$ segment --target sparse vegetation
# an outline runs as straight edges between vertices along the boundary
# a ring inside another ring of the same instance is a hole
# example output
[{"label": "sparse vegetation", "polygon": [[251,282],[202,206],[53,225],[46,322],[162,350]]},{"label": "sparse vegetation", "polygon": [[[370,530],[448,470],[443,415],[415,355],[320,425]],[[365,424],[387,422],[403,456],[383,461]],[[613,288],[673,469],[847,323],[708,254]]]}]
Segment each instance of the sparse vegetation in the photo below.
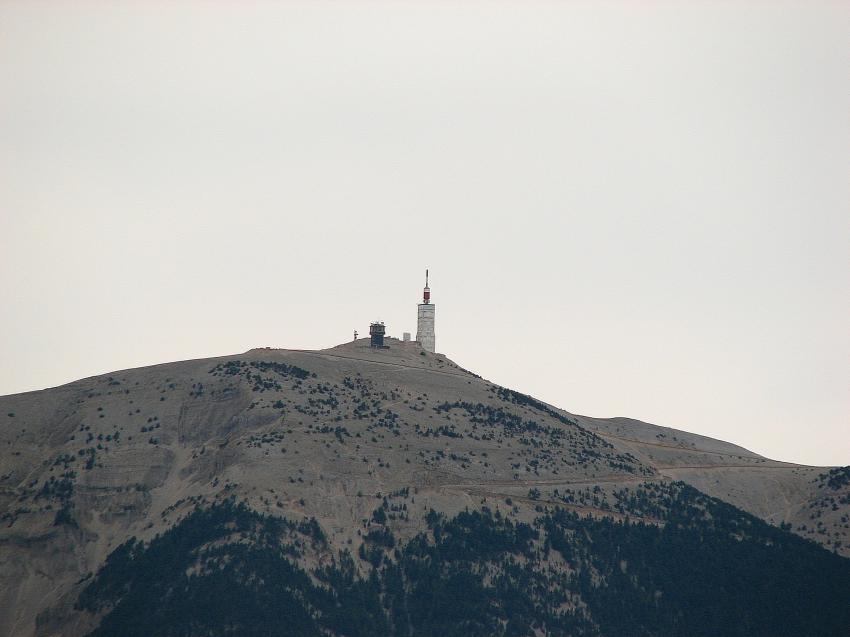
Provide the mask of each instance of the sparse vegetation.
[{"label": "sparse vegetation", "polygon": [[820,484],[825,486],[832,490],[838,490],[849,485],[850,485],[850,466],[832,468],[829,472],[819,475],[817,480]]}]

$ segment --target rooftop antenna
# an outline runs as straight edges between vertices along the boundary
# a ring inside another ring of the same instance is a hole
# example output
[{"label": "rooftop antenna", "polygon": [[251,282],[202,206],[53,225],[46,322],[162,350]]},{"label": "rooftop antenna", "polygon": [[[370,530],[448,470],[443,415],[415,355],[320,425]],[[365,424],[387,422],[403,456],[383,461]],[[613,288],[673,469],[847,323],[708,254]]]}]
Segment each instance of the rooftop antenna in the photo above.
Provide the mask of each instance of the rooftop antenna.
[{"label": "rooftop antenna", "polygon": [[430,304],[430,289],[428,285],[429,272],[426,268],[426,284],[423,293],[423,304]]}]

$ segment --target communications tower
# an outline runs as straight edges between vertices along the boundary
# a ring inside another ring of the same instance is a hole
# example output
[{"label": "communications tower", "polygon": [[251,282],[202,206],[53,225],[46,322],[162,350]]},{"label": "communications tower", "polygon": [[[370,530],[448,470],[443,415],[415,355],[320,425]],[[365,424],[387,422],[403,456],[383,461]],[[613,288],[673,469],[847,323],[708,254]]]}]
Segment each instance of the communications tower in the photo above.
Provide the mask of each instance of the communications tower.
[{"label": "communications tower", "polygon": [[435,307],[430,301],[430,289],[428,283],[428,271],[426,268],[426,278],[425,287],[423,293],[423,302],[418,305],[418,315],[416,339],[425,351],[435,352],[435,334],[434,330],[435,318]]}]

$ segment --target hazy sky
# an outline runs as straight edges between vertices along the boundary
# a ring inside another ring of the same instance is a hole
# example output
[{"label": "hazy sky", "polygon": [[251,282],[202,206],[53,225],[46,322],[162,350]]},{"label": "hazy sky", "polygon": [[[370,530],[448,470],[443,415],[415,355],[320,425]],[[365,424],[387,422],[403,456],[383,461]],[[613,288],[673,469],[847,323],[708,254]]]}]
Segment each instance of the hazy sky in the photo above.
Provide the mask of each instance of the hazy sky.
[{"label": "hazy sky", "polygon": [[38,389],[117,369],[243,351],[251,347],[322,348],[344,342],[379,316],[393,335],[413,331],[425,267],[431,268],[438,351],[487,378],[584,415],[632,417],[725,439],[778,459],[814,464],[850,464],[850,64],[850,3],[510,3],[34,2],[0,2],[0,394]]}]

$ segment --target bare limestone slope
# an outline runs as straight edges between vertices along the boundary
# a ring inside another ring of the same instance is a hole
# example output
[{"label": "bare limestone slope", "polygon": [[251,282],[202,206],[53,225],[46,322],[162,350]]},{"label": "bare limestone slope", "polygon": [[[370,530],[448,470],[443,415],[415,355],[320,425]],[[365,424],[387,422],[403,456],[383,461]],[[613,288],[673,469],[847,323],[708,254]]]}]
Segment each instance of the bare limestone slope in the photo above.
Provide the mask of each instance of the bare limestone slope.
[{"label": "bare limestone slope", "polygon": [[622,505],[624,494],[646,482],[683,481],[776,524],[788,523],[794,531],[849,556],[848,523],[850,485],[840,472],[823,478],[829,469],[775,462],[729,443],[627,419],[595,419],[571,414],[495,385],[463,369],[442,355],[426,353],[415,344],[388,339],[389,349],[374,350],[365,339],[321,351],[255,349],[240,355],[165,364],[80,380],[61,387],[0,398],[0,635],[81,635],[92,629],[96,619],[72,608],[84,584],[112,550],[132,536],[147,540],[171,526],[197,504],[236,496],[256,510],[297,519],[315,517],[333,547],[356,551],[378,505],[386,502],[396,536],[409,539],[425,527],[424,516],[430,507],[449,514],[482,506],[499,507],[524,520],[542,501],[598,516],[635,516]]}]

